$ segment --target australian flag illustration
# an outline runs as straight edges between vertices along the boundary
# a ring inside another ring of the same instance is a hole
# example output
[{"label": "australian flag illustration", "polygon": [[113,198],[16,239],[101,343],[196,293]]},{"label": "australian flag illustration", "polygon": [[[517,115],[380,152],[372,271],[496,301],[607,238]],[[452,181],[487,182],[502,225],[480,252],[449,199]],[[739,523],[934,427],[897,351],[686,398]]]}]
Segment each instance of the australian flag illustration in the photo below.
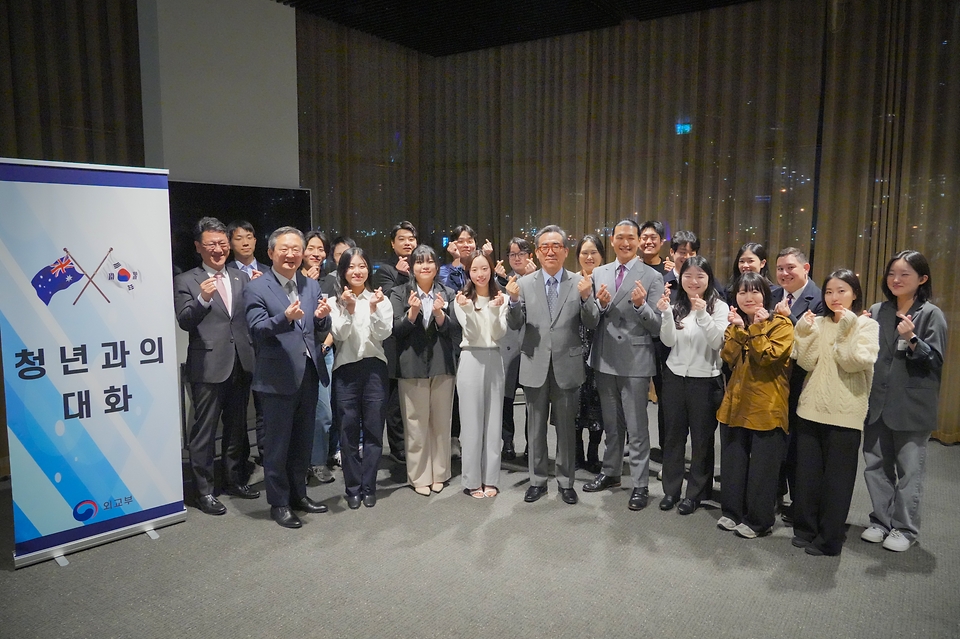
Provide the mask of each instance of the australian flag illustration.
[{"label": "australian flag illustration", "polygon": [[81,276],[76,269],[72,260],[69,256],[65,255],[54,263],[41,269],[34,277],[31,282],[41,300],[48,306],[53,295],[58,292],[66,289],[75,283],[81,280]]}]

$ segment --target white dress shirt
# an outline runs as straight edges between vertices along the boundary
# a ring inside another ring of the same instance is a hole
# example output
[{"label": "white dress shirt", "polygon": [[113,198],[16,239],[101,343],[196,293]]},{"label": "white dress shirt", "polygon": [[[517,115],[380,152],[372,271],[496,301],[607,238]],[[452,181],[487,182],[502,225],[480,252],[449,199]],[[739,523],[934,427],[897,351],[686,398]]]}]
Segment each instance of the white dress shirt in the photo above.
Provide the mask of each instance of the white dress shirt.
[{"label": "white dress shirt", "polygon": [[365,289],[357,298],[354,314],[349,314],[339,301],[330,304],[331,330],[335,344],[334,370],[343,365],[359,361],[364,358],[375,357],[387,363],[382,341],[392,333],[393,315],[393,308],[389,299],[385,297],[376,307],[376,311],[371,315],[370,308],[370,301],[374,293]]}]

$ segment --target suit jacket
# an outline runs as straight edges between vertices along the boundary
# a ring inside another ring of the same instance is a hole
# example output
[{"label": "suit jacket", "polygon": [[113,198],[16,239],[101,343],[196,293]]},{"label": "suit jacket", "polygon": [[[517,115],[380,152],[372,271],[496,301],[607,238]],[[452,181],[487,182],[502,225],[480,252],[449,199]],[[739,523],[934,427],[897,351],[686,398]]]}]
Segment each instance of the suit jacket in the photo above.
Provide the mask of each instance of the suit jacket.
[{"label": "suit jacket", "polygon": [[232,314],[228,313],[224,302],[218,293],[214,295],[209,306],[204,307],[197,299],[200,294],[200,284],[208,278],[207,272],[200,266],[178,275],[174,280],[175,306],[179,326],[190,334],[185,373],[188,382],[219,383],[226,381],[232,373],[236,358],[239,358],[242,369],[252,373],[254,366],[254,352],[244,312],[243,293],[249,281],[242,271],[226,266],[225,273],[231,287],[232,305]]},{"label": "suit jacket", "polygon": [[[660,314],[655,305],[664,292],[663,278],[658,272],[638,259],[630,270],[625,273],[619,290],[615,289],[616,272],[619,266],[618,260],[598,267],[592,273],[595,291],[605,284],[613,297],[606,310],[601,311],[589,358],[590,367],[600,372],[625,377],[653,377],[657,370],[654,340],[659,336],[661,320]],[[638,279],[647,291],[646,300],[639,310],[635,309],[631,296],[635,283]]]},{"label": "suit jacket", "polygon": [[[791,311],[790,320],[795,326],[798,320],[807,310],[811,310],[815,314],[820,314],[824,308],[821,291],[812,280],[808,279],[806,285],[797,294],[791,307]],[[775,305],[787,298],[787,292],[785,289],[781,288],[776,291],[772,291],[773,295],[773,304]]]},{"label": "suit jacket", "polygon": [[[381,288],[383,293],[387,298],[391,298],[392,291],[407,284],[410,280],[409,273],[400,273],[394,265],[382,263],[373,276],[372,285],[374,289]],[[388,338],[384,339],[382,344],[387,360],[389,376],[394,379],[400,377],[395,335],[391,334]]]},{"label": "suit jacket", "polygon": [[871,424],[882,418],[889,429],[901,431],[932,431],[938,428],[938,403],[946,341],[947,325],[942,311],[930,302],[915,302],[909,313],[915,325],[914,332],[919,340],[914,351],[905,344],[898,348],[901,339],[896,327],[899,322],[896,303],[887,301],[871,306],[870,314],[879,324],[879,352],[874,369],[873,383],[869,400],[869,410],[866,423]]},{"label": "suit jacket", "polygon": [[417,284],[412,280],[395,288],[391,293],[390,298],[394,311],[393,335],[395,339],[398,366],[397,377],[401,379],[423,379],[441,375],[456,375],[458,347],[461,340],[461,330],[452,308],[455,292],[441,284],[437,278],[431,291],[434,295],[442,294],[447,303],[444,312],[446,318],[440,327],[431,316],[427,328],[423,326],[422,315],[418,315],[417,319],[411,323],[407,317],[409,309],[408,299]]},{"label": "suit jacket", "polygon": [[582,276],[563,269],[558,273],[559,280],[556,318],[551,319],[547,303],[545,287],[545,276],[542,269],[518,279],[521,299],[516,305],[511,303],[507,313],[507,322],[510,330],[524,330],[520,350],[520,367],[519,380],[522,385],[534,388],[542,387],[546,382],[551,362],[557,384],[564,389],[574,388],[584,383],[585,375],[580,330],[581,324],[592,330],[597,326],[599,311],[592,295],[583,303],[576,287]]},{"label": "suit jacket", "polygon": [[290,322],[284,314],[291,301],[271,269],[245,286],[243,297],[246,315],[256,354],[252,389],[259,392],[291,396],[299,390],[308,360],[315,367],[322,384],[328,387],[329,379],[320,347],[330,329],[330,318],[315,319],[314,315],[321,292],[318,282],[297,272],[295,276],[301,307],[305,314],[298,322]]}]

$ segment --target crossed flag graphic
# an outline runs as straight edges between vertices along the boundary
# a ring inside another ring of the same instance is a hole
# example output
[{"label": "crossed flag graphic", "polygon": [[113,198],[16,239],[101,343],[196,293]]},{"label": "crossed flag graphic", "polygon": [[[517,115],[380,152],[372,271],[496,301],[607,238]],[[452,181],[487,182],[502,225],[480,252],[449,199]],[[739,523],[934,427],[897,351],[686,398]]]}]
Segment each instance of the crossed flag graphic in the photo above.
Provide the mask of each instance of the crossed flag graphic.
[{"label": "crossed flag graphic", "polygon": [[52,264],[41,269],[34,277],[31,282],[41,300],[48,306],[54,294],[64,290],[81,280],[80,274],[87,280],[73,304],[74,306],[91,284],[109,304],[110,300],[93,279],[114,250],[111,246],[92,274],[88,274],[72,255],[67,248],[63,249],[65,255]]}]

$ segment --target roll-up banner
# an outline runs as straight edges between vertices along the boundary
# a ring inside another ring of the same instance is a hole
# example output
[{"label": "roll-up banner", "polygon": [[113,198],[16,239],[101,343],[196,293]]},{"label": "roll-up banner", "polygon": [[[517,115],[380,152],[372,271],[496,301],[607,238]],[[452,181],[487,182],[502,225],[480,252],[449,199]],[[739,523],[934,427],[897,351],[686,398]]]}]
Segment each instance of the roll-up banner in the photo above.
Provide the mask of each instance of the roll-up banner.
[{"label": "roll-up banner", "polygon": [[178,381],[175,340],[167,171],[163,170],[0,159],[0,305],[0,332],[6,428],[10,454],[15,566],[19,567],[184,520]]}]

